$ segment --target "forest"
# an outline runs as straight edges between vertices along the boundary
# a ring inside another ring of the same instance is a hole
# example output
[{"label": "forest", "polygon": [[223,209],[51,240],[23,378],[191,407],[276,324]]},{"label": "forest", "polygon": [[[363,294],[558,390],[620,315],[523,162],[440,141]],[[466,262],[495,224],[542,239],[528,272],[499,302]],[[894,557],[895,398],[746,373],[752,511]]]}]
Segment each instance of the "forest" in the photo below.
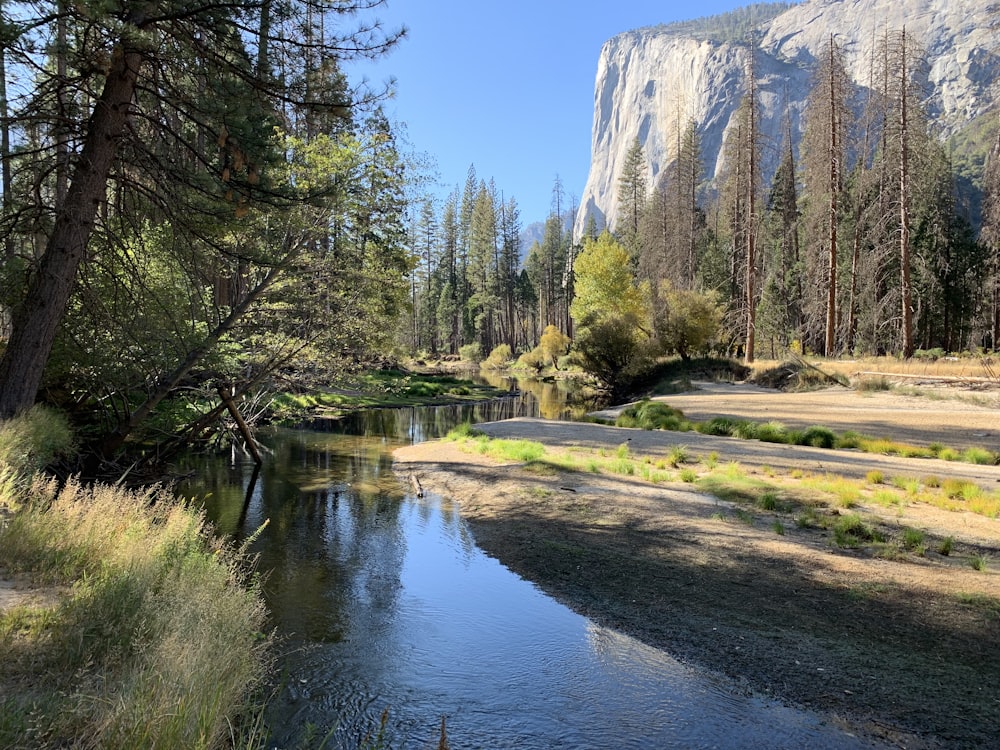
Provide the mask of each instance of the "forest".
[{"label": "forest", "polygon": [[140,426],[157,441],[183,440],[204,430],[220,413],[218,392],[237,398],[262,389],[302,388],[367,362],[387,349],[406,300],[406,276],[412,267],[404,223],[406,166],[391,125],[377,107],[385,92],[350,86],[341,70],[346,59],[384,54],[404,33],[366,22],[355,14],[372,3],[275,2],[217,3],[204,2],[110,3],[4,3],[0,67],[0,161],[2,165],[2,304],[6,343],[0,365],[0,414],[17,414],[39,399],[68,411],[97,455],[112,456]]},{"label": "forest", "polygon": [[118,3],[4,2],[0,37],[0,130],[3,354],[0,358],[0,415],[13,416],[40,399],[68,411],[96,456],[111,457],[139,432],[161,446],[184,443],[208,429],[234,398],[262,410],[273,393],[327,387],[347,373],[412,356],[451,355],[478,361],[498,349],[537,365],[578,364],[615,389],[666,355],[778,356],[786,350],[832,356],[996,349],[1000,328],[1000,167],[996,146],[970,194],[923,104],[923,52],[901,31],[887,31],[868,86],[856,86],[846,74],[843,51],[833,40],[818,60],[799,145],[787,126],[778,172],[764,185],[752,54],[744,101],[724,148],[726,172],[717,184],[707,181],[694,122],[673,135],[676,157],[656,184],[649,184],[641,143],[634,144],[618,188],[618,226],[601,228],[592,218],[582,238],[568,229],[576,209],[557,180],[542,239],[523,249],[518,202],[473,169],[442,203],[426,193],[427,171],[401,144],[379,105],[385,91],[351,85],[342,71],[346,60],[386,53],[403,35],[357,16],[372,3]]},{"label": "forest", "polygon": [[[1000,333],[1000,152],[996,143],[971,182],[964,177],[924,106],[928,93],[920,88],[926,55],[903,30],[885,32],[868,86],[858,86],[849,79],[842,47],[831,39],[816,62],[800,139],[793,138],[791,117],[778,145],[760,133],[758,95],[749,54],[748,87],[724,146],[725,171],[716,185],[707,181],[695,122],[671,136],[675,144],[670,164],[655,184],[650,184],[641,142],[633,143],[619,181],[617,226],[601,228],[592,216],[583,237],[573,239],[565,222],[566,199],[557,181],[543,239],[530,247],[520,268],[516,205],[471,170],[463,190],[455,190],[438,213],[427,200],[410,230],[420,264],[413,276],[411,350],[456,352],[464,345],[477,345],[484,355],[501,342],[516,351],[529,351],[547,326],[554,325],[572,338],[586,337],[596,323],[618,320],[618,334],[630,331],[633,353],[648,359],[689,349],[676,332],[692,322],[700,332],[698,347],[751,360],[758,354],[773,358],[786,351],[834,356],[893,355],[909,358],[921,349],[950,352],[996,350]],[[629,313],[609,299],[604,309],[574,315],[574,299],[581,285],[580,257],[605,228],[611,231],[605,252],[624,250],[633,285],[645,302]],[[780,148],[779,167],[768,185],[762,177],[762,149]],[[718,316],[692,313],[715,307]]]}]

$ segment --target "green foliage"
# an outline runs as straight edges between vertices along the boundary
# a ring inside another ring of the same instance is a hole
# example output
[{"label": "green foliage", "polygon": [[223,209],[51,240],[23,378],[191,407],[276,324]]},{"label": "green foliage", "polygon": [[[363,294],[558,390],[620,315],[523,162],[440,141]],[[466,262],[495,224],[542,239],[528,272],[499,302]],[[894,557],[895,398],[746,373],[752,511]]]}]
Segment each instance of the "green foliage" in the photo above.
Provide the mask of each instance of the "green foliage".
[{"label": "green foliage", "polygon": [[925,534],[922,530],[908,527],[903,529],[902,536],[902,543],[905,549],[915,551],[922,550],[924,546]]},{"label": "green foliage", "polygon": [[454,441],[473,438],[477,438],[483,436],[482,432],[473,428],[472,424],[468,422],[464,422],[448,432],[446,439]]},{"label": "green foliage", "polygon": [[539,347],[534,349],[524,353],[517,359],[516,367],[534,372],[536,375],[541,373],[546,367],[545,359]]},{"label": "green foliage", "polygon": [[624,408],[614,424],[621,427],[635,427],[648,430],[659,430],[686,431],[691,429],[690,423],[684,419],[682,412],[663,403],[646,400]]},{"label": "green foliage", "polygon": [[508,344],[504,343],[496,346],[482,363],[482,366],[488,369],[503,369],[509,366],[512,360],[512,353],[511,348]]},{"label": "green foliage", "polygon": [[705,352],[718,335],[721,323],[723,312],[714,293],[704,293],[690,290],[668,289],[666,293],[667,315],[666,323],[662,332],[663,344],[667,352],[677,352],[684,361],[689,361],[692,353]]},{"label": "green foliage", "polygon": [[836,435],[831,429],[821,426],[811,426],[804,431],[796,442],[797,444],[829,449],[834,448],[836,443]]},{"label": "green foliage", "polygon": [[858,515],[851,514],[840,517],[833,526],[834,537],[836,544],[840,547],[859,547],[872,542],[885,542],[884,536]]},{"label": "green foliage", "polygon": [[987,555],[979,553],[970,554],[969,564],[975,571],[986,571],[989,565],[989,558]]},{"label": "green foliage", "polygon": [[572,340],[555,326],[550,324],[545,329],[540,339],[539,347],[549,365],[559,369],[559,359],[567,352]]},{"label": "green foliage", "polygon": [[648,338],[634,318],[610,316],[590,322],[585,328],[578,329],[576,346],[583,368],[607,385],[615,395],[624,393],[632,382],[650,371],[653,361]]},{"label": "green foliage", "polygon": [[644,325],[650,316],[645,295],[635,282],[630,270],[629,253],[605,230],[597,240],[586,241],[574,264],[575,279],[574,284],[575,296],[570,308],[571,315],[578,329],[588,327],[606,318],[615,318],[628,321],[635,326]]},{"label": "green foliage", "polygon": [[74,447],[74,437],[64,416],[52,409],[37,404],[26,412],[14,418],[0,422],[0,468],[5,467],[19,474],[26,476],[43,469],[57,459],[69,455]]},{"label": "green foliage", "polygon": [[474,363],[478,363],[482,360],[481,348],[479,342],[473,342],[459,347],[459,355],[463,361]]}]

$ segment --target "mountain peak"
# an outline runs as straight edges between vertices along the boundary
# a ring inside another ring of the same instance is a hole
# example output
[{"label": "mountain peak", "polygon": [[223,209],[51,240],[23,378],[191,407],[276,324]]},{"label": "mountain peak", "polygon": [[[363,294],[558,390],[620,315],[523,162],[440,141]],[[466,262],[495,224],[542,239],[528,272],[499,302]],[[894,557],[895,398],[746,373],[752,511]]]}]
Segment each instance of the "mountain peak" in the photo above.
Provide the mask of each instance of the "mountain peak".
[{"label": "mountain peak", "polygon": [[959,134],[969,123],[995,107],[1000,59],[994,50],[1000,45],[996,14],[981,0],[807,0],[801,3],[760,3],[720,16],[621,33],[604,43],[597,66],[591,169],[575,223],[578,236],[592,213],[600,224],[614,225],[617,208],[617,186],[625,156],[637,136],[643,146],[651,186],[674,158],[678,132],[693,119],[701,137],[702,154],[709,182],[721,172],[722,143],[745,90],[751,38],[755,40],[755,79],[760,98],[762,133],[775,146],[763,160],[766,177],[773,173],[787,116],[795,136],[801,132],[801,118],[816,58],[831,36],[845,49],[850,76],[859,87],[868,88],[879,43],[886,33],[903,29],[926,52],[926,107],[944,136]]}]

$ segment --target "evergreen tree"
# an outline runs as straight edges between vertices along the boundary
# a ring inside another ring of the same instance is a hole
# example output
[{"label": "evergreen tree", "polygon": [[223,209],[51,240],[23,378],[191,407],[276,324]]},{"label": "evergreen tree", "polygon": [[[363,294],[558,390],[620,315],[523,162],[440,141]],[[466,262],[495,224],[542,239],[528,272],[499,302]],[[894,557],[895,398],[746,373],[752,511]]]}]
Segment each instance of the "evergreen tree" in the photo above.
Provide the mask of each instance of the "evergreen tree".
[{"label": "evergreen tree", "polygon": [[[22,59],[35,62],[37,102],[26,103],[37,114],[53,118],[55,136],[44,151],[31,154],[36,164],[50,156],[56,166],[54,197],[45,208],[54,219],[43,252],[30,270],[26,292],[14,315],[10,339],[0,362],[0,415],[11,415],[32,405],[95,227],[103,221],[109,195],[117,201],[114,209],[154,206],[174,223],[186,223],[197,236],[226,230],[224,219],[245,218],[253,202],[277,203],[295,197],[291,188],[282,196],[268,178],[268,169],[283,159],[271,135],[285,105],[319,114],[344,112],[350,102],[336,97],[311,99],[308,87],[291,79],[271,76],[259,61],[281,58],[309,72],[317,56],[325,61],[342,58],[345,48],[374,54],[392,44],[394,37],[350,33],[340,38],[332,30],[308,40],[288,32],[298,18],[315,9],[309,0],[286,3],[283,25],[265,23],[261,3],[199,3],[121,4],[111,8],[104,2],[23,4],[10,10],[11,16],[41,18],[24,40]],[[55,46],[56,66],[38,65],[32,49]],[[338,5],[333,14],[351,13],[354,5]],[[68,75],[58,75],[65,63]]]},{"label": "evergreen tree", "polygon": [[617,220],[614,231],[619,240],[628,251],[633,264],[637,264],[640,254],[639,243],[641,219],[647,203],[647,167],[644,151],[641,143],[636,136],[627,153],[619,179]]},{"label": "evergreen tree", "polygon": [[804,188],[806,202],[807,272],[812,279],[822,279],[823,283],[809,286],[811,299],[805,305],[809,330],[823,330],[823,335],[815,342],[819,351],[832,355],[837,347],[839,282],[839,251],[838,246],[843,198],[845,165],[851,112],[850,82],[841,50],[831,37],[822,50],[807,102],[805,130],[802,143]]}]

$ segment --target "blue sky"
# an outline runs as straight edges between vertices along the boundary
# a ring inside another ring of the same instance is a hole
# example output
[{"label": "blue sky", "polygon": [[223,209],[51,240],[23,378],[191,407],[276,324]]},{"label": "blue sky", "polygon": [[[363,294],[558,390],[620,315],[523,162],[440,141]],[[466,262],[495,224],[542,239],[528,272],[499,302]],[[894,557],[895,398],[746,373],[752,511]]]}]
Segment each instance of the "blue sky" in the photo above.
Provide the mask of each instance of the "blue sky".
[{"label": "blue sky", "polygon": [[362,74],[375,84],[396,77],[396,96],[383,106],[392,121],[405,124],[405,136],[411,150],[428,154],[436,163],[441,196],[464,184],[471,163],[480,179],[494,179],[498,190],[517,199],[523,225],[544,219],[550,211],[553,184],[558,174],[567,197],[580,199],[589,169],[595,73],[602,42],[622,31],[673,21],[713,15],[747,4],[744,0],[703,0],[694,3],[675,0],[491,0],[390,0],[373,14],[391,27],[407,26],[409,36],[389,55],[374,63],[354,64],[347,69],[352,82]]}]

